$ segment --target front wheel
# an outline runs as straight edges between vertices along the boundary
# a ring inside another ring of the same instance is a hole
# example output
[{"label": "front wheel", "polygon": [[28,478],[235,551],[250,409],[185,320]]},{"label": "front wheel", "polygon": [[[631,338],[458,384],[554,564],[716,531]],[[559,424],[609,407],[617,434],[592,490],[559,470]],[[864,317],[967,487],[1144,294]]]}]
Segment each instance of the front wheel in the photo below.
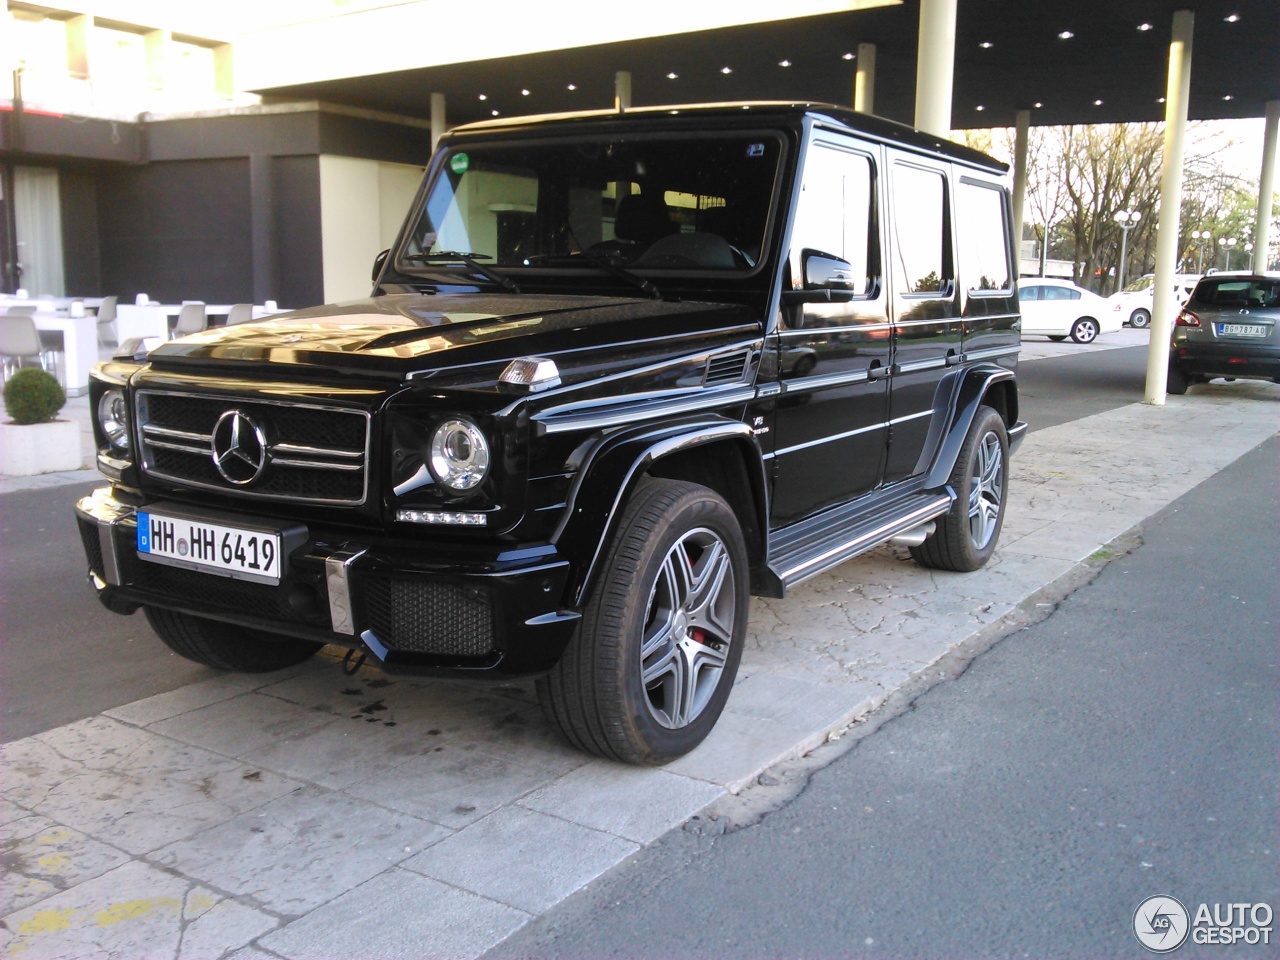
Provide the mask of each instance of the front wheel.
[{"label": "front wheel", "polygon": [[1048,340],[1055,342],[1061,342],[1067,339],[1066,335],[1048,335]]},{"label": "front wheel", "polygon": [[1093,342],[1099,334],[1100,330],[1097,321],[1089,317],[1078,318],[1072,327],[1070,337],[1075,343],[1087,344]]},{"label": "front wheel", "polygon": [[1146,309],[1137,309],[1131,315],[1129,321],[1130,327],[1141,329],[1148,327],[1151,319],[1150,314]]},{"label": "front wheel", "polygon": [[568,649],[551,673],[536,684],[545,715],[573,745],[592,754],[633,764],[662,764],[689,752],[708,735],[722,711],[736,674],[745,634],[749,586],[745,545],[736,517],[726,502],[709,488],[683,481],[644,480],[622,516],[607,562]]},{"label": "front wheel", "polygon": [[148,606],[144,608],[147,619],[158,636],[171,650],[189,660],[221,670],[248,673],[271,672],[303,662],[322,648],[323,644],[269,633],[162,608]]},{"label": "front wheel", "polygon": [[950,483],[958,496],[950,511],[938,521],[934,532],[920,546],[909,548],[913,558],[924,567],[964,572],[976,570],[986,563],[994,551],[1002,525],[1007,496],[1007,435],[1003,418],[991,407],[980,408],[952,472]]}]

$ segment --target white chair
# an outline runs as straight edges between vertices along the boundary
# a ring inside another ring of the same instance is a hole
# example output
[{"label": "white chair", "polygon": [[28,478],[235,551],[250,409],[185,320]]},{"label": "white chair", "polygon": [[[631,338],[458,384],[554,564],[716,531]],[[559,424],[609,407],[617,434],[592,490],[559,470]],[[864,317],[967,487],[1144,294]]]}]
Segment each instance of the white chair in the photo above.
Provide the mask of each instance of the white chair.
[{"label": "white chair", "polygon": [[227,315],[226,324],[228,326],[249,322],[253,320],[253,305],[246,303],[241,303],[232,305]]},{"label": "white chair", "polygon": [[206,305],[202,302],[190,302],[182,304],[173,333],[175,338],[181,337],[206,330],[207,324]]},{"label": "white chair", "polygon": [[99,344],[118,344],[118,336],[115,329],[116,309],[118,298],[114,296],[103,297],[102,302],[97,312],[97,328]]},{"label": "white chair", "polygon": [[48,369],[49,355],[43,345],[32,315],[35,308],[11,307],[4,316],[0,316],[0,356],[5,380],[29,359],[35,359],[43,369]]}]

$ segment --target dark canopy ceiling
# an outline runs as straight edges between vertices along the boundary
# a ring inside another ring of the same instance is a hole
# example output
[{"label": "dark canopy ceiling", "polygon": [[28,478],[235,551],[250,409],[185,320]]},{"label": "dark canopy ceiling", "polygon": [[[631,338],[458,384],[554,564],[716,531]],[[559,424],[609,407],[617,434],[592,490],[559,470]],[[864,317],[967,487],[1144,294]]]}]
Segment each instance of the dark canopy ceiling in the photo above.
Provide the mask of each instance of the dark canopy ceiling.
[{"label": "dark canopy ceiling", "polygon": [[[450,125],[491,117],[612,107],[615,70],[631,71],[634,105],[752,100],[809,100],[851,104],[857,44],[877,44],[875,113],[912,123],[919,0],[908,0],[901,6],[823,16],[261,90],[268,98],[313,99],[427,118],[431,92],[445,93]],[[1017,108],[1032,108],[1033,125],[1163,120],[1167,54],[1174,10],[1195,10],[1190,113],[1192,119],[1262,117],[1266,101],[1280,99],[1280,1],[1271,0],[958,0],[953,129],[1012,125]],[[618,15],[617,8],[602,5],[601,16]]]}]

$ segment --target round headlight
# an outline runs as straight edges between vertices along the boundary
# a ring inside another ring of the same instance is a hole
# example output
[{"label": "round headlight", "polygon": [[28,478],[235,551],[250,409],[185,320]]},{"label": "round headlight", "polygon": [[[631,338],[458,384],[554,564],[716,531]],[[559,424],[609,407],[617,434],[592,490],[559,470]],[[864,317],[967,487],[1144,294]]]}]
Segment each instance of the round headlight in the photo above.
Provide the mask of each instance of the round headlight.
[{"label": "round headlight", "polygon": [[116,389],[112,389],[102,393],[97,406],[97,415],[99,424],[106,438],[110,450],[117,454],[128,454],[130,446],[128,424],[128,407],[123,391]]},{"label": "round headlight", "polygon": [[430,447],[430,464],[432,472],[440,483],[452,490],[459,492],[471,490],[483,481],[488,471],[490,457],[488,444],[480,430],[468,421],[454,419],[442,422],[433,435]]}]

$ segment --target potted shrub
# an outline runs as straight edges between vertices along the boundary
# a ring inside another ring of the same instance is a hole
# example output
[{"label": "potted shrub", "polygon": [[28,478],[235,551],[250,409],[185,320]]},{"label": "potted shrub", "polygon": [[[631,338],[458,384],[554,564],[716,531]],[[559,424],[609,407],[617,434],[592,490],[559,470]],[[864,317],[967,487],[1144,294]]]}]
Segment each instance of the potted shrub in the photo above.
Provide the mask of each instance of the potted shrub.
[{"label": "potted shrub", "polygon": [[51,472],[75,470],[82,468],[79,425],[73,421],[56,419],[66,400],[65,393],[53,375],[41,369],[27,368],[16,372],[4,386],[4,405],[11,421],[0,423],[0,474],[10,476],[29,476]]}]

